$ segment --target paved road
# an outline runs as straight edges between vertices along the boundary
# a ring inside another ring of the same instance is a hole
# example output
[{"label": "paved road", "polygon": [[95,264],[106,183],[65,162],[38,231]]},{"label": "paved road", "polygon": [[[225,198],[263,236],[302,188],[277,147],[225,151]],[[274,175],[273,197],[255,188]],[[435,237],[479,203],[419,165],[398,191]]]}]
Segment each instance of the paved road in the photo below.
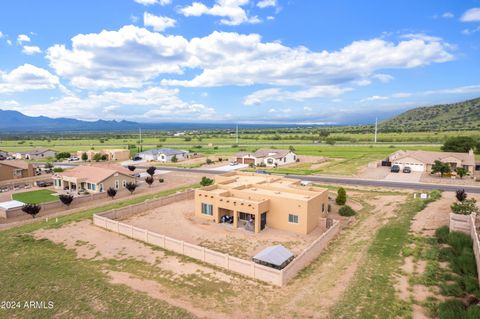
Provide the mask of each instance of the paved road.
[{"label": "paved road", "polygon": [[[480,193],[480,186],[466,186],[454,185],[438,184],[414,182],[398,181],[380,180],[364,179],[344,177],[335,177],[314,175],[316,176],[286,175],[290,178],[293,178],[301,180],[310,181],[318,183],[328,183],[352,185],[386,187],[425,190],[430,190],[437,189],[445,191],[455,191],[458,189],[465,189],[466,192],[475,193]],[[223,174],[225,171],[210,169],[196,169],[182,168],[167,166],[157,166],[158,169],[173,171],[186,172],[201,174]],[[137,166],[137,168],[144,169],[148,168],[150,166]],[[70,165],[75,166],[75,163]]]}]

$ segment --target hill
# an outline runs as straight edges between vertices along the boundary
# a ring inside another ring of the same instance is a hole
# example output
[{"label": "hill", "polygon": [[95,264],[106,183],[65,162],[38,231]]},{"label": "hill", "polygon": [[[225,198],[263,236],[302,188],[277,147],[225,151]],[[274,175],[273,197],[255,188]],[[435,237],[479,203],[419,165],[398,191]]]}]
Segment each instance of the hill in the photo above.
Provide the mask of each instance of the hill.
[{"label": "hill", "polygon": [[405,112],[379,124],[379,128],[383,131],[433,131],[456,130],[480,130],[480,98],[469,100],[463,102],[425,107],[419,107]]}]

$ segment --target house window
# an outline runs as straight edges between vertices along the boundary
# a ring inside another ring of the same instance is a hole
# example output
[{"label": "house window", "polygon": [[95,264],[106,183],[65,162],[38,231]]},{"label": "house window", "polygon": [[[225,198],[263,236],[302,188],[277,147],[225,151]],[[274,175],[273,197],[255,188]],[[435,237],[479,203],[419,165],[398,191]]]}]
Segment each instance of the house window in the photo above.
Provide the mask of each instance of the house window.
[{"label": "house window", "polygon": [[92,188],[91,188],[94,192],[96,189],[96,184],[91,184]]},{"label": "house window", "polygon": [[91,183],[87,183],[87,189],[90,190],[92,189],[92,184]]},{"label": "house window", "polygon": [[213,216],[213,205],[209,204],[202,203],[202,209],[201,207],[202,211],[201,209],[202,214],[209,215],[209,216]]},{"label": "house window", "polygon": [[122,183],[123,188],[127,187],[126,186],[126,180],[123,180]]},{"label": "house window", "polygon": [[100,185],[99,183],[99,191],[102,192],[104,191],[104,186],[102,182]]},{"label": "house window", "polygon": [[297,224],[299,223],[299,219],[298,215],[290,214],[288,216],[288,222],[290,223]]},{"label": "house window", "polygon": [[274,162],[275,161],[271,158],[267,159],[267,161],[268,164],[273,164]]},{"label": "house window", "polygon": [[21,177],[22,175],[22,169],[17,169],[15,170],[14,171],[13,176],[17,177]]},{"label": "house window", "polygon": [[115,180],[115,188],[118,189],[119,189],[119,181],[117,180]]},{"label": "house window", "polygon": [[322,203],[322,212],[326,211],[325,210],[325,205],[326,204]]}]

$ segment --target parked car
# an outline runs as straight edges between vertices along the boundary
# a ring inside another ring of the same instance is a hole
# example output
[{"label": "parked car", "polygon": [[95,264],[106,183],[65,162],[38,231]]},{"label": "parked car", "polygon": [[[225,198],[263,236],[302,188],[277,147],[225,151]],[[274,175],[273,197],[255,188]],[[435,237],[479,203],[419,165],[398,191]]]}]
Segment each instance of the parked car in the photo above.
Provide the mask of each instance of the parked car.
[{"label": "parked car", "polygon": [[77,158],[79,157],[73,156],[69,158],[68,161],[78,161],[81,159]]},{"label": "parked car", "polygon": [[235,166],[239,164],[235,161],[232,162],[231,161],[229,165],[231,166]]},{"label": "parked car", "polygon": [[7,158],[2,155],[0,155],[0,160],[4,160]]},{"label": "parked car", "polygon": [[142,158],[138,156],[135,156],[133,159],[133,161],[138,161],[142,160]]},{"label": "parked car", "polygon": [[37,181],[36,184],[38,187],[46,187],[53,186],[53,182],[43,181]]},{"label": "parked car", "polygon": [[399,173],[400,171],[400,166],[398,165],[394,165],[392,166],[390,171],[394,173]]},{"label": "parked car", "polygon": [[403,168],[403,173],[411,173],[412,171],[410,167],[407,166]]}]

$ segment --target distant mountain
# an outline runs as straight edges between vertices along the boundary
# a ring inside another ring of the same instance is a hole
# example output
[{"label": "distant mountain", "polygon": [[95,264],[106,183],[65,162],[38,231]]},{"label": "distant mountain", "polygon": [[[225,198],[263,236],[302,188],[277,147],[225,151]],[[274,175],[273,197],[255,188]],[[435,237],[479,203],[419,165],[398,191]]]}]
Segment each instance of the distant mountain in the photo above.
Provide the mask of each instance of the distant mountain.
[{"label": "distant mountain", "polygon": [[419,107],[405,112],[379,124],[380,129],[384,131],[433,131],[456,130],[480,130],[480,98],[469,100],[463,102],[425,107]]},{"label": "distant mountain", "polygon": [[88,121],[84,121],[66,118],[51,118],[43,116],[35,117],[28,116],[16,111],[4,110],[0,110],[0,132],[4,134],[19,132],[45,132],[68,131],[94,131],[117,130],[127,130],[138,129],[139,125],[138,123],[126,121],[108,121],[100,120],[92,122]]}]

